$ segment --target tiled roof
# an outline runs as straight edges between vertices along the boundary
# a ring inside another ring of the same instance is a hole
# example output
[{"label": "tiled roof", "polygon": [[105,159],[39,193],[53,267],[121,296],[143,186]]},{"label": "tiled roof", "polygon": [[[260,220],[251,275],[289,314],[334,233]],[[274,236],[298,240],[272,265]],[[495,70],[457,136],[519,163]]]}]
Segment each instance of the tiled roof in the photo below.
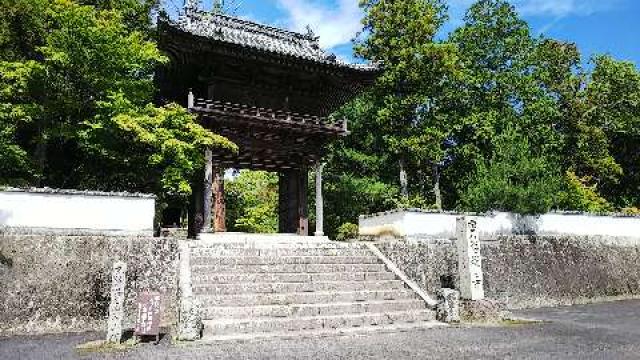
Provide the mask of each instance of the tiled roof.
[{"label": "tiled roof", "polygon": [[333,54],[322,49],[319,44],[318,38],[310,34],[302,34],[252,22],[235,17],[221,14],[195,10],[184,13],[180,16],[177,26],[180,30],[199,36],[205,37],[215,40],[268,52],[340,67],[346,67],[363,71],[374,71],[378,69],[376,65],[347,63],[340,60]]}]

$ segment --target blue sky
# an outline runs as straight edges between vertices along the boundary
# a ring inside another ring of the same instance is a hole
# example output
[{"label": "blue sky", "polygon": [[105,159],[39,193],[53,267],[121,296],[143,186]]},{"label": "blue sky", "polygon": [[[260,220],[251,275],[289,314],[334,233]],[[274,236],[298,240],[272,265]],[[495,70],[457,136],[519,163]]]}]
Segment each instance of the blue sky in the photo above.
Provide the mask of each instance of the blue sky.
[{"label": "blue sky", "polygon": [[[529,23],[534,33],[558,39],[577,43],[585,59],[596,53],[608,53],[617,59],[633,61],[640,68],[640,0],[511,0],[519,12]],[[350,41],[359,30],[362,14],[357,5],[358,0],[234,0],[239,5],[236,15],[263,23],[303,32],[307,24],[320,36],[321,45],[331,50],[343,59],[351,59],[352,49]],[[448,32],[460,24],[465,11],[474,0],[450,0],[449,3],[451,19],[443,31]],[[178,5],[182,5],[184,0],[164,0],[170,11]],[[210,8],[211,0],[203,0],[205,9]]]}]

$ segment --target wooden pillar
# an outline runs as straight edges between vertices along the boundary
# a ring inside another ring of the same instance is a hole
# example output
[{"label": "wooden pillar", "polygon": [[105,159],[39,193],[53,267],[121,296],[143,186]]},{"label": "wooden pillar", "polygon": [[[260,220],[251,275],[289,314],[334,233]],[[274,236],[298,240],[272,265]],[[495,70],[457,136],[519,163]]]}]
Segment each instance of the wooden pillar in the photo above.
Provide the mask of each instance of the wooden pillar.
[{"label": "wooden pillar", "polygon": [[215,198],[213,227],[215,232],[226,232],[226,209],[224,185],[224,169],[216,168],[214,171],[214,177],[213,186],[215,194],[214,197]]},{"label": "wooden pillar", "polygon": [[203,223],[202,232],[211,232],[212,228],[212,218],[213,182],[213,175],[212,152],[210,148],[205,151],[205,165],[203,187]]},{"label": "wooden pillar", "polygon": [[203,214],[204,206],[203,202],[204,198],[203,179],[204,174],[203,170],[197,172],[191,182],[192,192],[190,199],[188,211],[188,234],[189,238],[196,238],[201,231],[204,223]]},{"label": "wooden pillar", "polygon": [[324,236],[323,227],[323,213],[324,209],[323,205],[322,182],[322,172],[325,165],[324,163],[318,163],[316,167],[315,174],[315,193],[316,221],[315,223],[316,227],[314,235],[317,236]]},{"label": "wooden pillar", "polygon": [[279,196],[278,201],[279,231],[281,233],[295,233],[297,226],[294,225],[296,220],[292,217],[294,214],[293,208],[295,208],[295,200],[291,190],[293,186],[292,178],[293,176],[293,170],[288,170],[279,173]]},{"label": "wooden pillar", "polygon": [[309,232],[308,225],[308,172],[306,167],[303,167],[298,173],[298,184],[297,188],[298,192],[297,207],[297,213],[298,223],[297,234],[303,236],[308,236]]},{"label": "wooden pillar", "polygon": [[305,167],[301,170],[290,170],[284,171],[279,174],[279,232],[284,233],[294,233],[305,236],[308,235],[307,185],[307,172]]}]

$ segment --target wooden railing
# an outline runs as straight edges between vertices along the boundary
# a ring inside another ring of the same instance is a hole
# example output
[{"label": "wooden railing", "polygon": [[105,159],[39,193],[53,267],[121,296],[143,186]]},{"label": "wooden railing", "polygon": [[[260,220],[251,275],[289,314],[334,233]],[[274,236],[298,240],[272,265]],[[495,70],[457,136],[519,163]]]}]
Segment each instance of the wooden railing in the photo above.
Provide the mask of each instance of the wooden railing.
[{"label": "wooden railing", "polygon": [[331,117],[323,117],[271,109],[227,102],[215,101],[199,98],[194,100],[192,110],[204,110],[210,112],[218,112],[230,115],[237,115],[245,117],[266,120],[270,120],[295,125],[328,129],[337,132],[347,133],[346,119],[336,120]]}]

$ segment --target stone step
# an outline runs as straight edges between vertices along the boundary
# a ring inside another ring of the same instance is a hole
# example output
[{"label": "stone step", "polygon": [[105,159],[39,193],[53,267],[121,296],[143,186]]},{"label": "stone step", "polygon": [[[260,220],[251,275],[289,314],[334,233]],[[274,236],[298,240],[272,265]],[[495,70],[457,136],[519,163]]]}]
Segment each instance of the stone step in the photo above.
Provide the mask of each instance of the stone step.
[{"label": "stone step", "polygon": [[333,303],[345,303],[390,300],[417,299],[414,292],[408,289],[386,289],[384,290],[371,290],[351,291],[317,292],[280,293],[248,294],[218,295],[213,295],[209,294],[196,296],[201,303],[203,307],[218,306],[246,306],[269,305],[308,304]]},{"label": "stone step", "polygon": [[235,248],[277,249],[286,248],[364,248],[363,244],[355,243],[328,241],[328,239],[318,239],[311,237],[281,236],[269,235],[250,235],[246,236],[218,236],[208,237],[197,240],[188,240],[187,245],[191,248],[202,248],[221,247],[230,249]]},{"label": "stone step", "polygon": [[397,323],[407,323],[433,321],[435,317],[434,312],[430,310],[418,310],[414,311],[408,311],[377,313],[368,313],[341,315],[319,316],[292,318],[257,318],[204,320],[204,334],[213,336],[243,333],[272,332],[293,331],[323,329],[334,329],[381,325],[385,325]]},{"label": "stone step", "polygon": [[381,290],[404,289],[404,283],[400,280],[382,280],[378,281],[338,281],[307,283],[286,282],[276,283],[243,283],[192,285],[192,292],[197,295],[204,294],[212,294],[210,295],[220,294],[267,293],[313,292],[336,291]]},{"label": "stone step", "polygon": [[332,273],[221,273],[194,275],[191,283],[195,285],[208,284],[245,283],[284,282],[294,282],[305,283],[335,281],[354,281],[377,280],[395,280],[395,275],[390,272],[334,272]]},{"label": "stone step", "polygon": [[330,328],[296,331],[267,332],[251,333],[242,333],[223,335],[213,335],[207,334],[197,343],[207,344],[211,344],[232,341],[257,341],[269,339],[296,339],[321,337],[350,336],[373,333],[394,333],[436,328],[449,326],[443,323],[435,321],[420,321],[422,322],[402,323],[398,323],[383,325],[342,328],[334,329]]},{"label": "stone step", "polygon": [[265,265],[288,264],[375,264],[381,261],[373,255],[369,256],[234,256],[224,257],[196,256],[192,255],[190,260],[192,265]]},{"label": "stone step", "polygon": [[382,272],[386,271],[385,265],[380,263],[374,263],[372,264],[279,264],[257,265],[214,265],[210,264],[200,265],[191,265],[193,275],[233,272],[240,273],[323,273],[348,272]]},{"label": "stone step", "polygon": [[203,233],[199,234],[198,238],[199,239],[191,242],[198,243],[228,243],[232,242],[257,243],[277,243],[281,242],[290,243],[327,243],[331,242],[328,237],[324,236],[319,237],[313,236],[303,236],[295,234],[285,234],[279,233],[267,234],[247,233],[225,232],[223,233]]},{"label": "stone step", "polygon": [[191,257],[197,257],[208,256],[217,257],[248,256],[252,257],[261,256],[273,257],[294,256],[371,256],[373,255],[369,249],[361,248],[319,248],[315,247],[309,248],[287,248],[271,249],[249,248],[229,248],[217,246],[213,247],[191,248]]},{"label": "stone step", "polygon": [[407,299],[405,300],[388,300],[365,302],[337,303],[305,304],[275,305],[243,306],[210,306],[203,309],[205,319],[251,318],[272,317],[280,318],[283,317],[298,317],[321,316],[353,314],[370,313],[381,313],[418,310],[425,309],[425,303],[417,299]]}]

